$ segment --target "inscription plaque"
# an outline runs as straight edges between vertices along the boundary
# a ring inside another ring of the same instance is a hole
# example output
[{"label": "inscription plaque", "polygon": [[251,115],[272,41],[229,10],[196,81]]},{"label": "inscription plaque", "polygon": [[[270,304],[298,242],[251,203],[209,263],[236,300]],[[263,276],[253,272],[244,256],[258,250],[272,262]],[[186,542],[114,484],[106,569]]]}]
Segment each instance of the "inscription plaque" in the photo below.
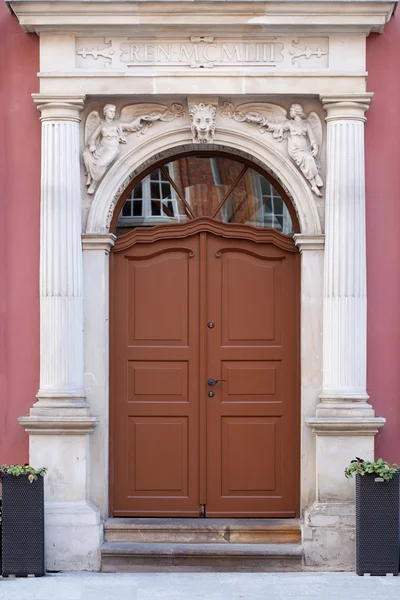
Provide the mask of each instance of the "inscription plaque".
[{"label": "inscription plaque", "polygon": [[91,69],[114,69],[139,70],[147,68],[182,70],[187,69],[218,69],[231,70],[243,67],[253,70],[264,69],[295,70],[301,68],[328,68],[329,50],[329,37],[276,37],[248,39],[220,38],[209,36],[192,37],[184,40],[173,38],[169,39],[113,38],[76,38],[76,67]]}]

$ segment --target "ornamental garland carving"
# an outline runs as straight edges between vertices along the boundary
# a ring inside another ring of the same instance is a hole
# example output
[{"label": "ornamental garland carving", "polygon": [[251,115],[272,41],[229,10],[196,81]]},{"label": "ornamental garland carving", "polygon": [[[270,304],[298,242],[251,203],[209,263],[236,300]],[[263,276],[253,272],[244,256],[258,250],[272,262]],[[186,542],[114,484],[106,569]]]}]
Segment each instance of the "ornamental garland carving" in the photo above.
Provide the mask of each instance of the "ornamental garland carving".
[{"label": "ornamental garland carving", "polygon": [[280,142],[287,140],[288,155],[300,170],[309,183],[312,191],[318,196],[322,196],[320,188],[324,186],[320,174],[319,154],[322,143],[322,125],[320,119],[316,113],[312,111],[308,116],[304,112],[303,107],[299,104],[292,104],[288,112],[281,106],[265,103],[258,103],[244,104],[235,108],[231,102],[224,102],[222,109],[222,114],[239,122],[245,122],[257,125],[261,133],[270,132],[274,138]]},{"label": "ornamental garland carving", "polygon": [[116,107],[112,104],[106,104],[103,108],[103,119],[97,111],[92,111],[87,118],[85,128],[85,148],[83,152],[83,159],[87,175],[86,184],[88,194],[93,194],[97,185],[101,180],[107,170],[116,160],[120,151],[119,145],[127,143],[126,133],[138,132],[138,135],[143,135],[156,121],[171,121],[177,118],[186,116],[182,104],[174,104],[170,107],[158,104],[142,104],[125,106],[121,111],[119,118],[116,118]]}]

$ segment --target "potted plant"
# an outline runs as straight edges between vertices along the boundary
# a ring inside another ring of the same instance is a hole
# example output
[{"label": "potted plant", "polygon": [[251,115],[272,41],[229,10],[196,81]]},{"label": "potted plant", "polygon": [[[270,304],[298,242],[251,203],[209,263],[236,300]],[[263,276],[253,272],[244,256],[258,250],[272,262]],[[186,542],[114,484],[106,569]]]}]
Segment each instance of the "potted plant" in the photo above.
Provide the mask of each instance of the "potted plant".
[{"label": "potted plant", "polygon": [[356,474],[356,574],[361,575],[367,574],[374,575],[385,575],[389,572],[397,576],[399,572],[399,545],[400,541],[399,530],[399,498],[400,466],[396,464],[391,465],[380,457],[376,462],[355,458],[345,470],[345,476],[350,479]]},{"label": "potted plant", "polygon": [[2,572],[2,499],[0,495],[0,575]]},{"label": "potted plant", "polygon": [[41,576],[45,574],[44,531],[44,508],[43,477],[46,472],[45,468],[36,469],[28,465],[0,465],[0,476],[2,483],[2,576],[8,576],[13,575],[23,577],[30,575]]}]

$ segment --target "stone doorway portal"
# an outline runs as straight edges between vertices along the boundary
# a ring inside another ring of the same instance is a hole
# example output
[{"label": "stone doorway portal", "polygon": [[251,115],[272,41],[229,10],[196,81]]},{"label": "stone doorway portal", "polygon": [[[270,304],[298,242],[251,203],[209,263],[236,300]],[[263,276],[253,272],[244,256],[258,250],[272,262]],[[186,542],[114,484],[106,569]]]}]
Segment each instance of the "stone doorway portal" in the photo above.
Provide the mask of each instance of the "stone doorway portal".
[{"label": "stone doorway portal", "polygon": [[112,252],[111,309],[111,467],[113,475],[112,514],[118,516],[296,517],[299,513],[299,255],[291,235],[297,226],[293,212],[274,180],[249,164],[223,154],[195,153],[155,167],[131,185],[122,198],[114,226],[119,236]]}]

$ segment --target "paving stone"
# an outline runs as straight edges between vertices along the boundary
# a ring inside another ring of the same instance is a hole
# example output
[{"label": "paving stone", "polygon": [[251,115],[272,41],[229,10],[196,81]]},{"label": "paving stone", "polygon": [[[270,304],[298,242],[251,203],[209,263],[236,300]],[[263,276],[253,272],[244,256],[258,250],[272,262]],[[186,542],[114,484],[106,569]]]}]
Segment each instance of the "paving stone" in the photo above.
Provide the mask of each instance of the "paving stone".
[{"label": "paving stone", "polygon": [[42,578],[30,579],[12,579],[0,578],[0,600],[245,600],[311,600],[315,599],[322,600],[400,600],[400,578],[391,576],[383,577],[359,577],[352,573],[304,573],[206,573],[124,574],[82,573],[52,574]]}]

